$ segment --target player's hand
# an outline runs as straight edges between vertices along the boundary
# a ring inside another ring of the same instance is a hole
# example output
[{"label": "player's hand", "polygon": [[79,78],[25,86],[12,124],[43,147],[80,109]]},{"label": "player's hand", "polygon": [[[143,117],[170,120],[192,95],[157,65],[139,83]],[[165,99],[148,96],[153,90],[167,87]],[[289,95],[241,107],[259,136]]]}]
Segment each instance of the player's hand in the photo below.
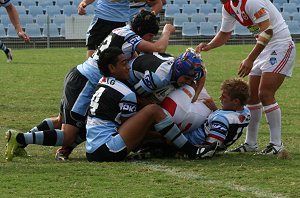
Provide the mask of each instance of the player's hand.
[{"label": "player's hand", "polygon": [[214,111],[218,109],[213,99],[214,98],[205,98],[204,100],[203,98],[203,102],[210,110]]},{"label": "player's hand", "polygon": [[211,48],[212,47],[208,44],[204,43],[200,43],[196,48],[196,50],[195,48],[196,53],[200,53],[202,51],[209,51]]},{"label": "player's hand", "polygon": [[85,15],[86,13],[86,9],[84,8],[88,5],[83,1],[79,3],[78,8],[78,14],[81,15]]},{"label": "player's hand", "polygon": [[19,31],[17,34],[19,37],[20,38],[26,43],[30,42],[30,37],[23,31]]},{"label": "player's hand", "polygon": [[171,24],[165,24],[164,28],[163,29],[163,33],[167,32],[171,33],[170,34],[175,32],[175,27]]},{"label": "player's hand", "polygon": [[239,77],[246,77],[250,72],[253,66],[253,61],[249,59],[245,59],[241,62],[240,67],[238,73]]}]

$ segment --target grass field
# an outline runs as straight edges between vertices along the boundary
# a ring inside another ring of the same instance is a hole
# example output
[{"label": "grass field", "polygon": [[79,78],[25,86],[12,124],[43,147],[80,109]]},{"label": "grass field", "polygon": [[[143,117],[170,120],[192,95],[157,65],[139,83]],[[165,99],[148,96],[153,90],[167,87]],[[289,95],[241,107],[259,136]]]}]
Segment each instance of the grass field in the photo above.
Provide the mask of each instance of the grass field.
[{"label": "grass field", "polygon": [[[12,162],[6,162],[2,154],[0,158],[0,197],[144,197],[179,197],[246,197],[300,197],[299,185],[300,181],[300,109],[299,95],[300,68],[296,66],[292,79],[286,80],[277,94],[277,99],[282,111],[283,142],[293,159],[289,160],[278,159],[274,156],[256,156],[248,154],[234,154],[218,155],[211,159],[194,161],[178,159],[151,159],[140,161],[113,163],[87,163],[83,144],[74,150],[68,162],[58,162],[53,158],[57,147],[48,147],[29,145],[27,150],[31,157],[25,158],[15,157]],[[14,59],[12,63],[6,64],[4,53],[0,55],[0,149],[4,152],[5,143],[4,138],[4,132],[10,128],[25,131],[33,127],[45,118],[57,115],[61,96],[64,75],[73,67],[85,60],[85,49],[81,48],[77,49],[26,49],[13,51]],[[247,55],[252,46],[226,46],[201,54],[207,65],[208,73],[206,86],[211,96],[218,101],[220,83],[225,79],[236,76],[240,61]],[[262,149],[269,143],[269,134],[266,122],[264,118],[259,133],[259,144]],[[177,56],[186,46],[171,46],[167,51]],[[244,134],[234,147],[244,141]],[[300,45],[297,45],[298,55],[298,65],[300,54]]]}]

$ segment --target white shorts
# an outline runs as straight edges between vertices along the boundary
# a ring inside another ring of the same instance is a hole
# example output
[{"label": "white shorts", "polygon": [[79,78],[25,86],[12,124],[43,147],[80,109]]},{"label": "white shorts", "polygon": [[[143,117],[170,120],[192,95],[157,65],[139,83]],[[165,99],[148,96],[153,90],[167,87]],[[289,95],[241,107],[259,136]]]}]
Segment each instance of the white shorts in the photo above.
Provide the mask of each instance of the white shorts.
[{"label": "white shorts", "polygon": [[295,65],[296,53],[295,45],[293,41],[283,41],[285,42],[280,42],[267,45],[267,46],[261,53],[254,62],[254,65],[249,75],[257,76],[261,76],[263,72],[269,72],[278,73],[288,76],[286,77],[291,77]]}]

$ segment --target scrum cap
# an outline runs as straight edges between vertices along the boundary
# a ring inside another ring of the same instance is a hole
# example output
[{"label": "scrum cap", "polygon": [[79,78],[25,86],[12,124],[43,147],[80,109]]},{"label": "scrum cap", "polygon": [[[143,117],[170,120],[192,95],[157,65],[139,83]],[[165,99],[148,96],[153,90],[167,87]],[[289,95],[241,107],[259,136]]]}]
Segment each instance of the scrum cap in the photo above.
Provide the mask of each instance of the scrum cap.
[{"label": "scrum cap", "polygon": [[196,53],[191,52],[191,50],[187,50],[186,52],[182,54],[176,59],[175,58],[174,65],[175,79],[177,80],[180,76],[185,75],[189,76],[194,77],[194,80],[198,80],[205,75],[203,63],[202,59],[195,54]]}]

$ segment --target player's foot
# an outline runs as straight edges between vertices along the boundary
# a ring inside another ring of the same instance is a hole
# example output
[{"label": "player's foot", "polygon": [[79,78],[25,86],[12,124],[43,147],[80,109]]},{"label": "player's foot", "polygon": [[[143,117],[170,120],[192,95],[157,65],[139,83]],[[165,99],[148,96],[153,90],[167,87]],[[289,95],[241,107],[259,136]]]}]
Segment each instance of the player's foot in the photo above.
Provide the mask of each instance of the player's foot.
[{"label": "player's foot", "polygon": [[275,145],[271,143],[268,145],[267,145],[265,149],[258,153],[256,154],[267,155],[275,155],[279,153],[283,150],[284,147],[282,143],[280,146]]},{"label": "player's foot", "polygon": [[13,57],[12,59],[12,51],[9,47],[8,49],[7,47],[8,51],[9,52],[5,53],[7,58],[7,61],[8,63],[12,61]]},{"label": "player's foot", "polygon": [[63,147],[65,148],[61,148],[56,151],[55,159],[60,161],[64,161],[68,160],[69,156],[71,153],[73,149],[72,149],[68,147]]},{"label": "player's foot", "polygon": [[257,144],[253,145],[253,146],[246,143],[244,143],[242,144],[236,148],[231,150],[227,150],[226,152],[237,152],[241,153],[248,152],[257,152],[258,150],[258,146]]},{"label": "player's foot", "polygon": [[208,145],[200,145],[196,153],[196,159],[200,159],[209,158],[213,157],[213,156],[215,153],[219,144],[218,142],[214,142]]},{"label": "player's foot", "polygon": [[16,137],[18,133],[17,131],[13,130],[8,130],[5,135],[5,138],[7,142],[6,144],[5,159],[8,161],[12,161],[12,160],[14,156],[14,154],[18,147],[19,147],[23,146],[17,142]]}]

